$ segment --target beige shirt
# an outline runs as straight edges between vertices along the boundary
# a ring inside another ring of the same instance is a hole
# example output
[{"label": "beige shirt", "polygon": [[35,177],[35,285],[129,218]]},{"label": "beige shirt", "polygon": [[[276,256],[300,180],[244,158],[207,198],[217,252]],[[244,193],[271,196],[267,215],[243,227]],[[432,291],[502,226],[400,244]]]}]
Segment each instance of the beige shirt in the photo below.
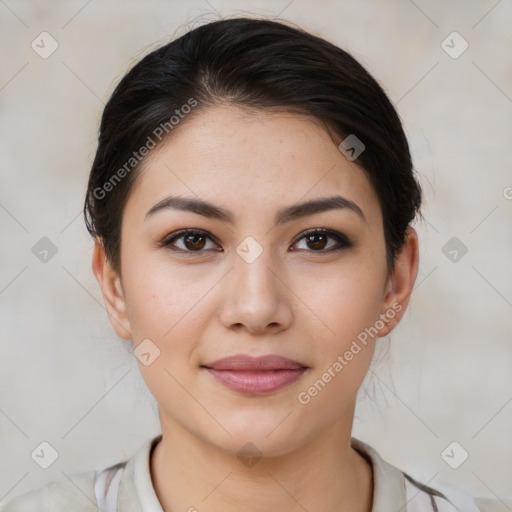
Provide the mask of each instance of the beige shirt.
[{"label": "beige shirt", "polygon": [[[0,512],[98,512],[164,512],[153,487],[150,471],[150,462],[151,450],[160,441],[162,433],[145,442],[131,458],[105,468],[72,474],[69,479],[51,482],[39,488],[0,504]],[[351,441],[353,448],[362,454],[373,466],[374,488],[372,512],[510,512],[512,508],[512,500],[495,500],[475,498],[456,488],[444,486],[442,491],[421,484],[394,466],[388,463],[370,446],[352,436]],[[192,504],[187,512],[201,512],[200,503]]]}]

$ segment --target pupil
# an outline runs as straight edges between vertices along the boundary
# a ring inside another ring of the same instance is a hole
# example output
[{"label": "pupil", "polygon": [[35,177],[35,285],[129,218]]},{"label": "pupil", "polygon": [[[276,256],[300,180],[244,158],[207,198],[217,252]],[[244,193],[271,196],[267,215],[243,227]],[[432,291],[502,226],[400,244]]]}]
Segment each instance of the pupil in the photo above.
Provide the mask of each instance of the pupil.
[{"label": "pupil", "polygon": [[318,237],[324,238],[323,239],[323,241],[324,243],[320,242],[320,247],[313,247],[315,248],[319,248],[321,249],[325,247],[325,237],[327,235],[321,234],[315,234],[309,236],[309,242],[313,241],[313,244],[318,244],[318,242],[314,242],[314,239]]},{"label": "pupil", "polygon": [[[194,239],[196,240],[191,242],[193,246],[192,248],[200,249],[203,247],[204,243],[202,244],[197,242],[197,239],[201,239],[204,237],[201,235],[188,235],[186,239],[187,243],[192,239]],[[199,245],[199,247],[196,246]]]}]

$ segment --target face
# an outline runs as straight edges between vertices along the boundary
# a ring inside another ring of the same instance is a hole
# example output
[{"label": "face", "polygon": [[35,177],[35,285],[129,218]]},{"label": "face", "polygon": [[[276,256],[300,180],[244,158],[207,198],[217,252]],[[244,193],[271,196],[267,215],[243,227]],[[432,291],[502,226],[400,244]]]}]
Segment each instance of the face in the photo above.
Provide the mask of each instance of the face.
[{"label": "face", "polygon": [[[298,114],[272,113],[221,106],[208,108],[186,121],[165,145],[154,150],[126,204],[122,223],[121,280],[101,263],[101,251],[97,245],[93,267],[102,286],[112,324],[121,337],[133,340],[136,353],[146,353],[137,361],[144,380],[159,405],[162,427],[171,426],[233,453],[250,440],[264,454],[277,455],[289,452],[319,437],[336,424],[351,428],[356,394],[370,364],[377,339],[390,331],[403,315],[416,273],[415,232],[410,236],[402,255],[400,270],[388,276],[382,214],[376,194],[361,167],[346,159],[318,121]],[[163,207],[161,202],[172,196],[214,205],[187,209],[186,201]],[[274,357],[257,365],[250,357],[279,356],[290,362]],[[332,198],[312,209],[300,205]],[[223,365],[215,361],[236,355]]]}]

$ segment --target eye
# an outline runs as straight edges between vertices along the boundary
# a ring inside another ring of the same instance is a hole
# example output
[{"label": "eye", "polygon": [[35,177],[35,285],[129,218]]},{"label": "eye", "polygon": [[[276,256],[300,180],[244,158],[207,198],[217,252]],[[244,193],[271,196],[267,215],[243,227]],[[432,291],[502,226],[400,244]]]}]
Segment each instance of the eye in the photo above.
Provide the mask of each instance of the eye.
[{"label": "eye", "polygon": [[[212,238],[208,232],[197,229],[185,229],[174,233],[167,237],[157,245],[162,247],[166,247],[170,250],[183,253],[201,253],[208,249],[207,244],[208,239],[214,246],[209,248],[221,252],[222,250]],[[324,252],[322,253],[336,252],[354,245],[346,236],[341,233],[327,229],[315,228],[303,233],[292,246],[297,245],[300,241],[305,240],[306,248],[307,252]],[[337,241],[337,243],[328,245],[328,239]],[[176,242],[182,242],[181,248]]]},{"label": "eye", "polygon": [[[166,237],[159,245],[170,249],[177,252],[205,252],[201,250],[204,249],[206,244],[206,240],[213,241],[209,234],[204,231],[196,229],[185,229],[172,234],[170,237]],[[183,243],[182,247],[177,246],[174,242],[179,241]]]},{"label": "eye", "polygon": [[[353,245],[346,236],[340,233],[326,229],[316,228],[302,234],[298,241],[305,240],[306,250],[310,248],[310,252],[322,252],[326,253],[339,251],[345,248],[350,247]],[[333,239],[338,242],[328,247],[328,239]]]}]

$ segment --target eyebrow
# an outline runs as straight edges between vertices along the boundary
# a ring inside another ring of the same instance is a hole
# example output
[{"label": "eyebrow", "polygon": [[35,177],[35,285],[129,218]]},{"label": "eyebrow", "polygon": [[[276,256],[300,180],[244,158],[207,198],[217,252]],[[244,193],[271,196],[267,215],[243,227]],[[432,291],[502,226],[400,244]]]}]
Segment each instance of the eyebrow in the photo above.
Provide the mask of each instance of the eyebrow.
[{"label": "eyebrow", "polygon": [[[276,213],[275,220],[275,225],[281,225],[294,220],[300,218],[334,209],[347,209],[354,212],[366,222],[367,222],[362,210],[354,201],[339,195],[324,198],[320,198],[283,208]],[[175,209],[185,211],[189,211],[207,217],[233,224],[235,220],[234,214],[222,207],[206,201],[198,199],[174,196],[169,196],[156,204],[146,213],[145,220],[149,217],[160,211],[168,209]]]}]

